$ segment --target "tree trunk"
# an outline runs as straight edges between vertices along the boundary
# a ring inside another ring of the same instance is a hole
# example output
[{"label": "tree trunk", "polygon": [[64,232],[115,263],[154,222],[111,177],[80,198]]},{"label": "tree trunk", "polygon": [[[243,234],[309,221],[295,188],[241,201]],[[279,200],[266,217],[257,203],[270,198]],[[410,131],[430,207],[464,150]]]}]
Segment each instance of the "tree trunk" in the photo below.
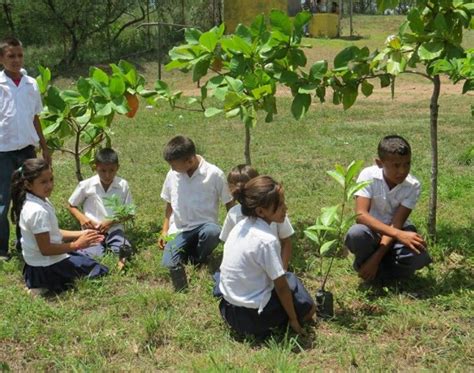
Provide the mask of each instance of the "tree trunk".
[{"label": "tree trunk", "polygon": [[15,29],[13,20],[12,15],[12,4],[7,2],[4,2],[2,5],[8,26],[12,35],[15,35]]},{"label": "tree trunk", "polygon": [[439,75],[433,76],[433,82],[434,86],[431,98],[430,109],[430,124],[431,146],[431,186],[429,206],[428,227],[428,234],[432,240],[436,240],[436,223],[437,201],[438,164],[438,149],[437,138],[438,116],[439,105],[438,102],[441,84]]},{"label": "tree trunk", "polygon": [[76,135],[74,151],[74,155],[76,171],[75,170],[76,177],[78,181],[79,182],[83,180],[83,177],[81,171],[80,151],[80,132],[77,132]]},{"label": "tree trunk", "polygon": [[245,148],[244,152],[245,160],[246,164],[251,165],[250,145],[251,139],[250,129],[249,126],[245,125]]}]

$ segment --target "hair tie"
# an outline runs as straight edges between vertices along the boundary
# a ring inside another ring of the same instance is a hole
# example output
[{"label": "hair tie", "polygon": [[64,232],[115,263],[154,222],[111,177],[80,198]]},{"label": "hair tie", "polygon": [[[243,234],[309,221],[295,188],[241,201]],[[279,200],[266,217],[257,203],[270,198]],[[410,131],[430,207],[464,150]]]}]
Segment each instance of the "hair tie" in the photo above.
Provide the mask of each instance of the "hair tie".
[{"label": "hair tie", "polygon": [[18,171],[22,177],[22,173],[23,169],[21,165],[18,169]]}]

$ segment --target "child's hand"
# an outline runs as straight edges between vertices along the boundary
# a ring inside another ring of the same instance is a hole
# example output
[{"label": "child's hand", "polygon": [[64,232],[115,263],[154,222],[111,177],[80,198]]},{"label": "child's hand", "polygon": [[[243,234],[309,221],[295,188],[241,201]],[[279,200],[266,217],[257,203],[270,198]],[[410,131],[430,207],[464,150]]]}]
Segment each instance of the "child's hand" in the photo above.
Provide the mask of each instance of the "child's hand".
[{"label": "child's hand", "polygon": [[400,229],[400,233],[397,235],[396,239],[407,247],[419,255],[421,251],[425,251],[427,245],[425,241],[422,236],[415,232],[405,231],[401,231]]},{"label": "child's hand", "polygon": [[370,260],[373,258],[369,258],[360,268],[358,272],[359,277],[366,281],[372,281],[376,276],[379,266],[379,262],[375,260]]},{"label": "child's hand", "polygon": [[97,229],[97,227],[98,223],[91,219],[87,218],[86,218],[81,221],[80,220],[81,228],[84,229],[93,229],[93,230]]},{"label": "child's hand", "polygon": [[293,320],[292,321],[290,318],[289,323],[291,327],[297,334],[304,335],[305,333],[303,329],[297,319]]},{"label": "child's hand", "polygon": [[110,228],[112,227],[113,223],[113,221],[109,220],[104,220],[97,225],[96,228],[99,232],[103,234],[107,233]]},{"label": "child's hand", "polygon": [[95,230],[88,229],[88,230],[83,231],[83,232],[73,243],[73,248],[74,250],[78,250],[86,248],[99,243],[103,241],[105,237],[101,234],[100,234]]},{"label": "child's hand", "polygon": [[166,240],[165,240],[163,235],[159,235],[161,236],[159,237],[157,243],[158,247],[160,250],[164,250],[166,244]]},{"label": "child's hand", "polygon": [[164,250],[165,247],[167,242],[167,231],[165,231],[163,230],[160,234],[158,238],[157,244],[159,249],[162,250]]}]

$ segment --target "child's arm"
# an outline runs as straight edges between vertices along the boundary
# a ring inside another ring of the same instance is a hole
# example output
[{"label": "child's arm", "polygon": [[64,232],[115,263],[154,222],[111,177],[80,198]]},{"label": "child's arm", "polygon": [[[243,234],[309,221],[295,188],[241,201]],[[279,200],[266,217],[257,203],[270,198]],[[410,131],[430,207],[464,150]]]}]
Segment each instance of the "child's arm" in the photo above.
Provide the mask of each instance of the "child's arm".
[{"label": "child's arm", "polygon": [[69,211],[72,214],[80,224],[82,228],[87,229],[98,229],[98,227],[99,223],[89,218],[84,214],[82,212],[79,208],[70,204],[69,203],[67,207]]},{"label": "child's arm", "polygon": [[387,236],[387,238],[382,237],[384,244],[390,243],[389,238],[391,240],[395,239],[417,253],[419,253],[419,250],[424,250],[426,246],[424,239],[418,234],[414,232],[408,232],[401,229],[411,212],[411,210],[403,206],[399,206],[392,220],[392,224],[388,225],[375,218],[369,214],[371,199],[366,197],[356,196],[356,205],[357,223],[363,224],[375,231],[379,233],[383,236]]},{"label": "child's arm", "polygon": [[36,115],[35,115],[33,120],[33,124],[35,128],[37,134],[39,138],[39,142],[42,150],[43,159],[50,165],[52,165],[52,161],[46,141],[43,134],[41,125],[39,119],[40,118]]},{"label": "child's arm", "polygon": [[169,222],[171,215],[173,211],[171,204],[171,203],[167,202],[165,212],[165,217],[163,221],[163,225],[161,235],[158,241],[158,247],[163,250],[166,244],[164,237],[166,237],[168,233],[169,227]]},{"label": "child's arm", "polygon": [[299,334],[303,334],[304,332],[298,320],[294,306],[293,297],[289,288],[287,280],[285,275],[283,275],[274,280],[274,285],[276,293],[279,299],[289,318],[289,323],[292,328],[295,332]]},{"label": "child's arm", "polygon": [[287,272],[289,263],[292,253],[292,244],[291,237],[286,237],[288,238],[280,239],[281,249],[281,254],[283,266],[283,267]]},{"label": "child's arm", "polygon": [[104,236],[93,230],[87,230],[82,232],[72,231],[61,231],[64,235],[64,239],[76,239],[71,242],[58,244],[50,242],[50,237],[49,232],[46,232],[35,234],[35,239],[42,254],[46,256],[62,254],[82,249],[101,242],[103,240]]},{"label": "child's arm", "polygon": [[422,237],[418,234],[414,232],[406,232],[401,229],[411,212],[411,210],[403,206],[399,206],[392,220],[392,225],[387,225],[373,217],[369,214],[371,199],[359,196],[356,199],[356,204],[357,222],[365,225],[382,235],[378,250],[362,265],[359,271],[359,276],[366,280],[370,280],[374,279],[381,261],[391,246],[394,240],[397,240],[417,253],[421,250],[425,250],[426,244]]}]

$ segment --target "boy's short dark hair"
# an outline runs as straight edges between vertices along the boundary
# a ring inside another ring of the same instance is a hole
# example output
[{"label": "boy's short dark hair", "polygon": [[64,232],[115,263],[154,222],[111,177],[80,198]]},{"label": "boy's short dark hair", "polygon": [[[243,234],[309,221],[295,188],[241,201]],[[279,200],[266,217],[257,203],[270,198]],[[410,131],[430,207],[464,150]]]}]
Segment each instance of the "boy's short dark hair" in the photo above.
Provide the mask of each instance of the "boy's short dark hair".
[{"label": "boy's short dark hair", "polygon": [[102,148],[96,153],[94,161],[95,164],[101,163],[102,164],[117,164],[119,163],[118,154],[111,148]]},{"label": "boy's short dark hair", "polygon": [[400,155],[402,156],[411,155],[411,148],[407,140],[400,136],[396,135],[390,135],[384,137],[380,142],[378,146],[378,155],[379,159],[383,159],[390,155]]},{"label": "boy's short dark hair", "polygon": [[19,39],[12,37],[5,37],[7,38],[3,38],[0,42],[0,55],[3,55],[5,48],[10,47],[15,47],[20,46],[21,48],[22,44],[21,41]]},{"label": "boy's short dark hair", "polygon": [[196,155],[196,149],[195,145],[191,139],[187,137],[183,136],[176,136],[170,140],[167,144],[164,149],[163,154],[164,159],[168,162],[178,160],[186,160]]}]

